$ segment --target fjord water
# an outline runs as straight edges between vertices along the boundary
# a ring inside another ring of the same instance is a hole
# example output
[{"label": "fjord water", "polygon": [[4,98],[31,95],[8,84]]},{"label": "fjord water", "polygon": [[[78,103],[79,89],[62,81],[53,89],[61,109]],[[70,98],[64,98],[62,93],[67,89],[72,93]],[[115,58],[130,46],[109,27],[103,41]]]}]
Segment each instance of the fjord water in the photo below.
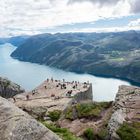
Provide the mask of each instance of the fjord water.
[{"label": "fjord water", "polygon": [[46,66],[35,64],[27,62],[22,62],[18,60],[16,60],[10,57],[10,55],[16,48],[17,47],[10,45],[12,44],[3,44],[5,45],[0,45],[0,76],[2,77],[6,77],[11,80],[17,83],[27,90],[31,90],[40,84],[45,80],[52,77],[55,79],[59,79],[60,80],[65,79],[68,81],[77,81],[81,82],[90,81],[93,85],[93,100],[100,101],[107,101],[114,100],[117,92],[119,84],[120,85],[130,85],[130,83],[122,80],[120,80],[113,78],[102,78],[87,74],[77,74],[72,72],[68,72],[54,68],[53,68]]}]

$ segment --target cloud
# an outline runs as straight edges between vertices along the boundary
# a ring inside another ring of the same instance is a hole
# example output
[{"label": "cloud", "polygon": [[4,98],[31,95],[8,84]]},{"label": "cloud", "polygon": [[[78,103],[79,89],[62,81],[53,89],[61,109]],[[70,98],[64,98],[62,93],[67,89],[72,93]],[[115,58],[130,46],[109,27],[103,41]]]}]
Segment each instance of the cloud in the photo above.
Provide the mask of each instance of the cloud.
[{"label": "cloud", "polygon": [[140,13],[140,0],[132,0],[130,1],[131,7],[131,12],[136,13]]},{"label": "cloud", "polygon": [[[134,5],[132,1],[138,1],[136,0],[60,0],[7,0],[0,0],[0,6],[1,4],[0,13],[0,36],[7,35],[27,34],[41,33],[40,32],[40,31],[44,31],[48,29],[48,30],[55,27],[60,26],[78,23],[90,22],[94,22],[103,19],[117,18],[129,15],[131,10]],[[69,4],[67,3],[72,3],[73,2],[73,4]],[[77,2],[79,1],[84,1],[82,2]],[[76,4],[74,1],[77,1]],[[134,8],[132,9],[136,9],[138,8]]]},{"label": "cloud", "polygon": [[69,0],[68,3],[69,4],[71,4],[79,2],[81,3],[82,2],[87,2],[87,1],[92,3],[95,4],[99,4],[100,6],[109,5],[113,5],[117,4],[120,0]]},{"label": "cloud", "polygon": [[119,32],[131,30],[140,30],[140,26],[132,26],[134,27],[125,26],[119,27],[115,26],[117,27],[112,27],[98,28],[84,28],[79,30],[78,27],[76,30],[76,28],[72,30],[67,31],[70,32],[84,32],[89,33],[87,32],[91,33],[89,32],[95,32],[99,33],[104,32]]},{"label": "cloud", "polygon": [[140,17],[139,19],[132,21],[127,25],[130,27],[139,27],[140,29]]}]

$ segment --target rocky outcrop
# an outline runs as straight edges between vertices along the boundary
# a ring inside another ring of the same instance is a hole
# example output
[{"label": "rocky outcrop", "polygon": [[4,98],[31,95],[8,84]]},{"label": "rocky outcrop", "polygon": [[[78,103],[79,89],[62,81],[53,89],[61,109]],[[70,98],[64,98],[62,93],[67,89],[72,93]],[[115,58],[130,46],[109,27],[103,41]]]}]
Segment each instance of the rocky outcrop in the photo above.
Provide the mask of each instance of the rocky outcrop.
[{"label": "rocky outcrop", "polygon": [[[47,117],[46,115],[47,113],[55,110],[59,110],[63,111],[69,106],[72,104],[82,101],[88,101],[86,100],[92,101],[93,97],[92,96],[92,84],[86,83],[77,83],[77,87],[75,83],[75,82],[66,82],[56,80],[52,81],[48,79],[48,80],[45,81],[39,86],[35,89],[30,92],[25,93],[21,95],[21,94],[14,96],[14,97],[16,101],[14,102],[16,106],[17,106],[30,114],[32,117],[37,118]],[[65,87],[62,87],[62,85],[65,85]],[[29,98],[28,100],[27,98],[27,94]],[[13,102],[13,99],[10,100]]]},{"label": "rocky outcrop", "polygon": [[23,89],[18,85],[5,78],[1,78],[0,76],[0,96],[5,97],[3,98],[8,98],[12,97],[17,94],[25,92],[24,91],[24,89]]},{"label": "rocky outcrop", "polygon": [[46,115],[47,109],[47,108],[42,106],[38,106],[34,107],[30,106],[23,106],[19,108],[21,108],[21,109],[31,115],[33,118],[38,119],[44,119],[42,118]]},{"label": "rocky outcrop", "polygon": [[93,97],[92,90],[92,84],[90,84],[87,90],[79,93],[75,95],[73,100],[78,102],[88,100],[92,101]]},{"label": "rocky outcrop", "polygon": [[116,96],[115,101],[113,108],[113,113],[108,125],[109,131],[111,138],[111,140],[116,140],[120,139],[116,133],[117,129],[122,125],[124,121],[127,122],[131,122],[135,121],[136,122],[140,120],[140,116],[138,116],[138,115],[140,111],[140,88],[132,86],[124,86],[124,85],[119,87],[119,90]]},{"label": "rocky outcrop", "polygon": [[0,140],[61,140],[59,137],[44,126],[38,122],[26,113],[21,110],[12,103],[7,101],[7,100],[1,97],[0,98]]}]

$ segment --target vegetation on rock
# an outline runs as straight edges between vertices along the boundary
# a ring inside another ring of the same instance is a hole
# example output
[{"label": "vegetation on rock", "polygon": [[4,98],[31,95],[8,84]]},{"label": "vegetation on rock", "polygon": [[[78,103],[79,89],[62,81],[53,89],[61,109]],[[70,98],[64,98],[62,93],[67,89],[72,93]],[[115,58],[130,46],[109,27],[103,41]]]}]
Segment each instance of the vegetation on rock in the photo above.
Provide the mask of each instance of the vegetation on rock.
[{"label": "vegetation on rock", "polygon": [[95,135],[92,128],[88,128],[84,131],[84,135],[87,140],[95,140]]},{"label": "vegetation on rock", "polygon": [[97,118],[101,117],[101,112],[105,109],[111,106],[111,102],[102,102],[98,103],[80,103],[73,106],[68,107],[67,111],[66,109],[65,118],[67,119],[74,120],[76,118]]},{"label": "vegetation on rock", "polygon": [[101,140],[105,140],[106,139],[108,135],[108,131],[107,127],[102,127],[104,128],[101,128],[97,134],[98,139]]},{"label": "vegetation on rock", "polygon": [[54,132],[58,135],[64,140],[81,140],[81,139],[73,135],[69,130],[65,128],[61,128],[56,125],[52,123],[50,124],[44,121],[43,123],[42,121],[43,125],[44,125],[49,129]]},{"label": "vegetation on rock", "polygon": [[60,118],[61,112],[60,110],[53,110],[55,111],[48,112],[48,117],[50,117],[51,121],[56,121]]},{"label": "vegetation on rock", "polygon": [[117,133],[121,139],[122,140],[140,140],[140,122],[135,122],[137,123],[134,122],[132,123],[128,124],[130,123],[123,123],[121,126],[117,131]]}]

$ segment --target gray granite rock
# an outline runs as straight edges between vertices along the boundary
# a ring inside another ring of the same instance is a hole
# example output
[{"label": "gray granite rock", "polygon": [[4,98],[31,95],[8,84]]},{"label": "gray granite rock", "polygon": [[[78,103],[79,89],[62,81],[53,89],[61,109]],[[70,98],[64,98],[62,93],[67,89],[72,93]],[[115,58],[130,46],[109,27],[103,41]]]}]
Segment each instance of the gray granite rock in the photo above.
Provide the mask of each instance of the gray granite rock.
[{"label": "gray granite rock", "polygon": [[0,76],[0,96],[5,97],[3,98],[8,98],[12,97],[17,94],[25,92],[23,91],[25,90],[18,85],[5,78],[1,78]]},{"label": "gray granite rock", "polygon": [[140,121],[138,120],[140,119],[134,116],[140,111],[139,107],[140,105],[140,89],[139,87],[131,86],[121,85],[123,86],[120,86],[117,94],[115,100],[113,107],[113,113],[110,120],[109,119],[108,127],[110,135],[111,140],[116,140],[120,139],[118,135],[116,133],[117,129],[124,123],[122,122],[127,122],[129,119],[129,122],[133,121],[133,119]]},{"label": "gray granite rock", "polygon": [[12,103],[1,97],[0,98],[0,140],[62,140],[54,133],[38,122],[26,113],[25,112],[21,110]]}]

